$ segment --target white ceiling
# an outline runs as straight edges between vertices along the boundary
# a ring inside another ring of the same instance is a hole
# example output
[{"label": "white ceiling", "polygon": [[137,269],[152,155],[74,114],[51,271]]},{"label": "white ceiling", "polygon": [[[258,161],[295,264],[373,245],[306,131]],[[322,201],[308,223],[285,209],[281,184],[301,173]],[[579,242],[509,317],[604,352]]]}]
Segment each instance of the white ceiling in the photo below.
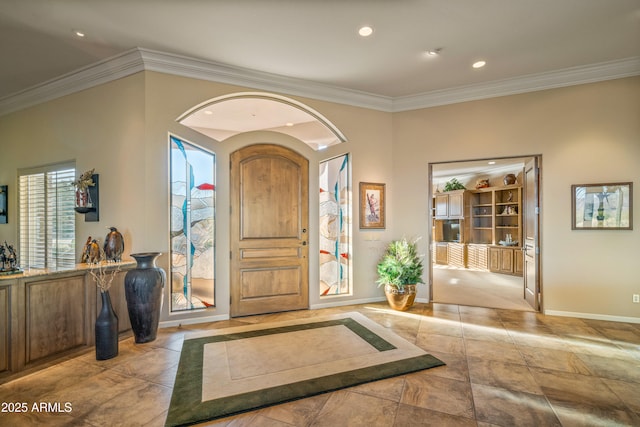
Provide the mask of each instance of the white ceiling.
[{"label": "white ceiling", "polygon": [[[345,89],[394,98],[509,79],[516,77],[640,57],[640,0],[451,0],[234,0],[0,0],[0,99],[77,69],[137,47],[259,71]],[[363,24],[371,25],[375,32],[368,38],[358,37],[357,30]],[[475,71],[470,64],[479,59],[487,60],[487,66]],[[425,50],[442,47],[440,56],[428,57]],[[77,29],[87,33],[82,40],[72,32]]]}]

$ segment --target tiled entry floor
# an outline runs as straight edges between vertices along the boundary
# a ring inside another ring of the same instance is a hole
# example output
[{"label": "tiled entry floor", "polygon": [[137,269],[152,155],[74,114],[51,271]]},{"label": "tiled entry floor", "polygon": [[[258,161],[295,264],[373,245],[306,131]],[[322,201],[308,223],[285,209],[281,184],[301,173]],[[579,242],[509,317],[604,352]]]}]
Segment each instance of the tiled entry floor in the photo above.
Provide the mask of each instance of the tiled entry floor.
[{"label": "tiled entry floor", "polygon": [[305,318],[349,311],[357,311],[443,360],[446,366],[321,395],[247,413],[205,424],[223,426],[490,426],[640,426],[640,324],[635,324],[546,316],[537,313],[439,304],[417,304],[407,313],[391,311],[384,303],[240,318],[227,321],[160,330],[156,342],[136,346],[131,338],[120,342],[120,356],[107,361],[96,361],[93,351],[0,386],[1,409],[9,409],[8,403],[27,402],[27,413],[0,412],[0,426],[62,425],[83,426],[162,426],[165,421],[184,333],[261,322]]}]

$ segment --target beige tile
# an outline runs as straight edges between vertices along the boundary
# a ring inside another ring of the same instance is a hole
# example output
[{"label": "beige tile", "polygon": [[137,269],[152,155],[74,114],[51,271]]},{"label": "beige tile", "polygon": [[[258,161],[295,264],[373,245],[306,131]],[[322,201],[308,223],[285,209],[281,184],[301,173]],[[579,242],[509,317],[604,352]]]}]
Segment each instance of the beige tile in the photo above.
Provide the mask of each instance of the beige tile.
[{"label": "beige tile", "polygon": [[457,337],[462,337],[462,325],[459,321],[432,317],[424,317],[419,326],[419,334],[425,333],[430,334],[445,335]]},{"label": "beige tile", "polygon": [[463,324],[463,335],[465,339],[479,340],[493,342],[500,342],[513,343],[512,339],[505,328],[502,326],[488,326],[468,324]]},{"label": "beige tile", "polygon": [[[109,426],[119,422],[126,422],[127,425],[144,425],[155,419],[168,408],[171,396],[171,388],[149,383],[144,383],[114,397],[106,401],[98,406],[95,411],[89,413],[83,418],[90,424],[100,426]],[[126,414],[126,418],[119,414]]]},{"label": "beige tile", "polygon": [[608,379],[603,379],[603,381],[608,387],[611,390],[626,404],[629,409],[640,415],[640,383],[634,382],[634,383],[625,381]]},{"label": "beige tile", "polygon": [[396,415],[398,403],[384,399],[377,398],[372,396],[342,390],[331,394],[331,395],[316,419],[309,426],[321,427],[325,426],[329,427],[342,426],[392,426]]},{"label": "beige tile", "polygon": [[430,354],[442,361],[447,365],[423,371],[424,375],[430,375],[462,381],[469,381],[468,365],[466,357],[463,355],[457,355],[448,353],[430,352]]},{"label": "beige tile", "polygon": [[523,365],[492,360],[470,357],[468,360],[469,370],[469,374],[472,384],[479,384],[532,394],[542,395],[542,390],[533,377],[527,366]]},{"label": "beige tile", "polygon": [[640,360],[629,358],[625,360],[609,357],[605,357],[586,354],[577,354],[577,356],[585,365],[593,375],[605,378],[633,382],[640,384]]},{"label": "beige tile", "polygon": [[259,411],[263,416],[294,426],[304,426],[308,425],[317,417],[329,398],[330,394],[319,395],[282,404],[269,407]]},{"label": "beige tile", "polygon": [[475,427],[477,423],[472,419],[460,416],[456,416],[437,411],[427,409],[418,407],[401,404],[398,409],[394,424],[394,427]]},{"label": "beige tile", "polygon": [[523,346],[519,348],[528,366],[581,374],[590,375],[591,372],[580,358],[574,353],[567,351],[528,347]]},{"label": "beige tile", "polygon": [[553,410],[543,396],[526,393],[483,385],[473,384],[472,386],[477,420],[501,426],[561,426]]},{"label": "beige tile", "polygon": [[367,383],[350,388],[349,390],[353,392],[365,394],[371,396],[378,397],[398,402],[400,401],[405,383],[405,376],[400,376]]},{"label": "beige tile", "polygon": [[417,336],[416,345],[421,348],[429,352],[435,351],[454,354],[464,355],[465,351],[464,341],[462,338],[445,335],[437,335],[422,333]]},{"label": "beige tile", "polygon": [[465,339],[465,350],[468,357],[474,356],[473,357],[491,360],[500,360],[504,362],[520,364],[526,364],[520,353],[516,345],[508,343],[502,342],[485,341],[469,339]]},{"label": "beige tile", "polygon": [[401,401],[404,404],[438,411],[453,415],[473,418],[473,401],[469,382],[427,375],[423,373],[414,373],[406,376],[406,384]]}]

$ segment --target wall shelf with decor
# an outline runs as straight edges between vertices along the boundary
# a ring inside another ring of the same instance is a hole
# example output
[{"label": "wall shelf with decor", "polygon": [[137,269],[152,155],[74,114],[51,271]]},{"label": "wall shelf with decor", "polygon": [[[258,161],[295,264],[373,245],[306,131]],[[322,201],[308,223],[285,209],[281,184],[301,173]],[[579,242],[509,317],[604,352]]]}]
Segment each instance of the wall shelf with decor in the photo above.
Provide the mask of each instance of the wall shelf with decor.
[{"label": "wall shelf with decor", "polygon": [[0,188],[0,224],[4,224],[8,223],[8,186],[3,184]]},{"label": "wall shelf with decor", "polygon": [[78,190],[76,190],[76,204],[75,211],[85,215],[85,222],[99,222],[99,174],[92,174],[91,177],[93,181],[94,185],[86,187],[88,195],[87,199],[81,202],[79,201],[84,198],[78,194]]}]

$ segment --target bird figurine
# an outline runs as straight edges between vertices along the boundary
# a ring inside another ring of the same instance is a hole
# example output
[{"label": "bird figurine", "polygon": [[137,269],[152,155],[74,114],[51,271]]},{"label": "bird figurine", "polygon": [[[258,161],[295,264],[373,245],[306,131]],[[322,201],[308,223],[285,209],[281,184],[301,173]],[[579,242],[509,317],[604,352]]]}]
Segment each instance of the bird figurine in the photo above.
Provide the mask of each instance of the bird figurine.
[{"label": "bird figurine", "polygon": [[101,252],[100,247],[95,239],[93,239],[89,245],[88,256],[88,263],[92,264],[96,264],[100,262],[101,258]]},{"label": "bird figurine", "polygon": [[93,237],[89,236],[83,248],[81,258],[81,263],[89,263],[90,247],[92,239],[92,238]]},{"label": "bird figurine", "polygon": [[105,257],[107,261],[121,262],[121,256],[124,250],[124,240],[122,234],[118,231],[116,227],[108,227],[110,231],[105,238],[104,249]]}]

